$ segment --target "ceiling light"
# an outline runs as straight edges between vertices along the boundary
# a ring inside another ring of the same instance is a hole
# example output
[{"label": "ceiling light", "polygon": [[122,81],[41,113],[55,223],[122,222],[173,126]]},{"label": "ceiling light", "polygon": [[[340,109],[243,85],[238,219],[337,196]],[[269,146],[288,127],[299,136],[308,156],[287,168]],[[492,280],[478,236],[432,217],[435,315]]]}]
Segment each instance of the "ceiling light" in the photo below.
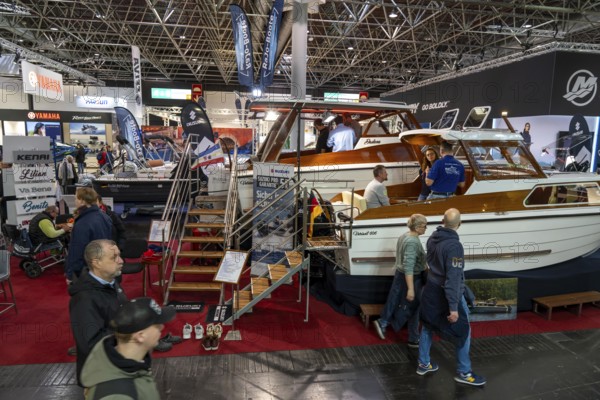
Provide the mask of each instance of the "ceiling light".
[{"label": "ceiling light", "polygon": [[180,39],[184,39],[187,37],[184,35],[180,35],[179,37]]},{"label": "ceiling light", "polygon": [[387,61],[386,60],[382,60],[381,63],[387,63]]},{"label": "ceiling light", "polygon": [[259,87],[254,87],[252,91],[252,95],[256,98],[260,98],[262,95],[262,89]]},{"label": "ceiling light", "polygon": [[522,27],[527,29],[532,27],[532,25],[530,24],[529,24],[522,25],[524,26]]},{"label": "ceiling light", "polygon": [[193,63],[194,62],[198,61],[198,59],[196,58],[192,58]]},{"label": "ceiling light", "polygon": [[49,28],[54,31],[58,31],[58,28],[54,27]]},{"label": "ceiling light", "polygon": [[336,118],[336,114],[332,113],[332,112],[328,110],[323,113],[322,117],[324,124],[327,124],[334,120]]},{"label": "ceiling light", "polygon": [[350,46],[347,47],[348,50],[354,50],[354,47],[350,45]]},{"label": "ceiling light", "polygon": [[315,39],[313,37],[309,37],[308,40],[308,41],[312,41]]},{"label": "ceiling light", "polygon": [[398,16],[398,14],[394,11],[392,11],[389,15],[390,18],[397,18]]},{"label": "ceiling light", "polygon": [[266,112],[265,121],[276,121],[279,116],[279,113],[275,111],[270,110]]}]

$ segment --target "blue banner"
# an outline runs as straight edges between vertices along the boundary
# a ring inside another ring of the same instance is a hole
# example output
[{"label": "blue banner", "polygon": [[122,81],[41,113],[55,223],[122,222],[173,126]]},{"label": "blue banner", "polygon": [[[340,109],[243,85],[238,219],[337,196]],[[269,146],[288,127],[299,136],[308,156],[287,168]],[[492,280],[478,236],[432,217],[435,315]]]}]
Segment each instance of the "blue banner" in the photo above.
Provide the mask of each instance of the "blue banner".
[{"label": "blue banner", "polygon": [[260,87],[264,89],[271,85],[274,77],[275,59],[277,50],[279,30],[281,24],[284,1],[282,0],[275,0],[270,15],[266,31],[260,70],[259,75],[260,83]]},{"label": "blue banner", "polygon": [[237,5],[230,5],[229,9],[232,19],[232,23],[234,40],[238,70],[238,80],[241,85],[249,87],[252,87],[254,82],[253,65],[252,43],[250,25],[246,15],[242,8]]},{"label": "blue banner", "polygon": [[145,160],[146,151],[143,145],[142,133],[133,114],[128,109],[121,107],[114,107],[121,136],[125,138],[129,142],[130,148],[127,146],[125,147],[128,154],[131,159],[136,158],[140,160]]}]

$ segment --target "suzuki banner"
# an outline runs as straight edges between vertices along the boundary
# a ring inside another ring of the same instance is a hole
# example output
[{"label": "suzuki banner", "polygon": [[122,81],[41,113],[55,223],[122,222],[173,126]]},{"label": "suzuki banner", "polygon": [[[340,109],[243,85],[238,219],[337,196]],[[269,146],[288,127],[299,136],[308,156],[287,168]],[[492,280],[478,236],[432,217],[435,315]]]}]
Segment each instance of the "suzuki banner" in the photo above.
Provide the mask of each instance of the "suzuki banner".
[{"label": "suzuki banner", "polygon": [[134,104],[132,108],[132,112],[135,118],[141,121],[143,114],[142,91],[141,63],[139,46],[132,46],[132,62],[133,72]]},{"label": "suzuki banner", "polygon": [[251,31],[249,22],[244,11],[240,6],[232,4],[228,7],[232,18],[232,24],[234,41],[236,53],[236,57],[238,69],[238,80],[241,85],[249,87],[252,87],[254,83],[253,66],[253,57]]},{"label": "suzuki banner", "polygon": [[23,91],[26,93],[33,94],[58,101],[64,101],[63,84],[62,75],[26,61],[21,61],[22,76],[23,82]]},{"label": "suzuki banner", "polygon": [[263,52],[259,76],[260,82],[260,87],[264,89],[271,85],[273,81],[275,66],[275,60],[277,49],[279,30],[281,24],[284,0],[275,0],[270,15],[265,35],[265,39],[263,47]]}]

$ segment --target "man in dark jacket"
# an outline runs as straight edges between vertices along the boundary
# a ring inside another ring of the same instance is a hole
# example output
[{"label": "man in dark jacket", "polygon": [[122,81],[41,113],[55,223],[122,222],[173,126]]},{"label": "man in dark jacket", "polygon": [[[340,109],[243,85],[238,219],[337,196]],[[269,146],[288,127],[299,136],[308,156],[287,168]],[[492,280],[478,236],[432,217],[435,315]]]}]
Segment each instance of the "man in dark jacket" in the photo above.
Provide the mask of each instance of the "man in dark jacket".
[{"label": "man in dark jacket", "polygon": [[78,168],[78,174],[83,174],[85,170],[85,159],[86,155],[85,150],[82,144],[80,143],[78,144],[77,145],[77,149],[75,153],[75,160],[77,164]]},{"label": "man in dark jacket", "polygon": [[78,277],[85,266],[84,253],[85,247],[94,240],[101,239],[111,240],[112,236],[112,222],[108,216],[100,210],[97,204],[97,193],[91,188],[85,187],[77,188],[75,203],[77,208],[76,213],[77,214],[73,228],[70,241],[65,273],[68,283],[72,282],[74,277]]},{"label": "man in dark jacket", "polygon": [[76,344],[77,366],[77,379],[81,386],[80,376],[84,362],[94,346],[104,337],[110,334],[109,323],[116,313],[120,306],[126,302],[127,298],[116,279],[120,275],[123,264],[119,249],[113,241],[102,239],[90,242],[85,248],[85,258],[88,268],[84,269],[79,278],[69,289],[70,299],[69,308],[72,331]]},{"label": "man in dark jacket", "polygon": [[437,371],[439,367],[436,363],[430,360],[430,350],[434,331],[438,332],[443,338],[451,341],[456,345],[457,363],[457,374],[454,379],[460,383],[476,386],[483,386],[486,382],[485,378],[472,372],[469,353],[471,332],[470,328],[468,307],[464,295],[465,290],[464,279],[464,250],[457,233],[461,223],[460,212],[452,207],[445,212],[443,222],[429,238],[427,244],[427,263],[430,267],[427,282],[423,290],[421,301],[421,317],[423,324],[420,338],[417,374],[422,375]]},{"label": "man in dark jacket", "polygon": [[149,400],[159,400],[160,396],[150,369],[151,365],[150,353],[159,343],[159,339],[165,323],[171,321],[175,316],[175,309],[171,306],[161,308],[152,298],[139,298],[123,304],[110,324],[116,335],[106,337],[94,347],[85,364],[81,375],[84,386],[90,389],[86,392],[86,399],[98,399],[111,396],[122,398],[131,398]]}]

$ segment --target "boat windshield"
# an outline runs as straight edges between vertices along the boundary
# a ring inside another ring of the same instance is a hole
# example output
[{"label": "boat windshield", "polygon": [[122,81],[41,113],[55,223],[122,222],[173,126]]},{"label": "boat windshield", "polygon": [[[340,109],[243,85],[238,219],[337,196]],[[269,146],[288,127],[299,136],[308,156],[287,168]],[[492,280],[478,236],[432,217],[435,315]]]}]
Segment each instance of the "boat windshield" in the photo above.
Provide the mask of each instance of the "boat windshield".
[{"label": "boat windshield", "polygon": [[511,179],[517,177],[522,177],[526,178],[543,176],[540,167],[537,163],[518,141],[462,141],[456,156],[457,159],[464,159],[469,163],[479,180],[506,179]]}]

